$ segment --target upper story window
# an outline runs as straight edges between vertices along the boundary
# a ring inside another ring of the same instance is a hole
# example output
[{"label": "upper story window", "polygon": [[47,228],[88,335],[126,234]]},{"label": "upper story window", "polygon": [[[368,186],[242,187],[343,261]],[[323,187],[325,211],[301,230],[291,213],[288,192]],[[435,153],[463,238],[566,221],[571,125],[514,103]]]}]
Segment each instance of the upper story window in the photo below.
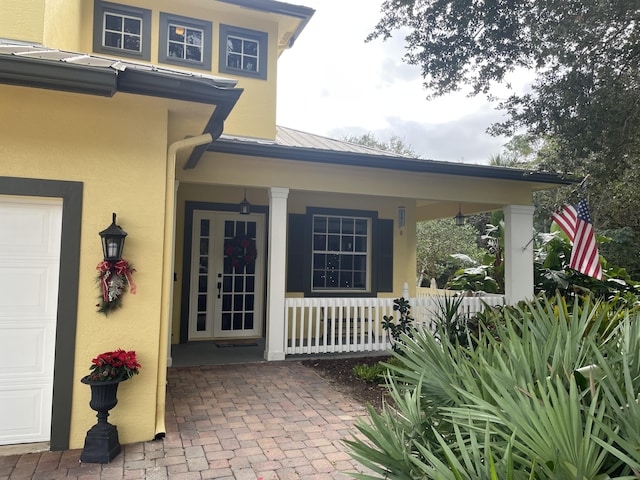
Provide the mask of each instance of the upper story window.
[{"label": "upper story window", "polygon": [[219,72],[246,76],[263,79],[267,79],[267,33],[221,24],[220,29]]},{"label": "upper story window", "polygon": [[312,291],[335,290],[354,290],[365,291],[369,290],[369,279],[371,248],[371,218],[315,214],[312,221],[313,236],[312,259]]},{"label": "upper story window", "polygon": [[150,53],[151,12],[150,10],[112,3],[99,0],[94,0],[94,51],[114,55],[136,58],[142,60],[150,60]]},{"label": "upper story window", "polygon": [[160,12],[160,17],[158,58],[160,62],[189,67],[211,70],[212,23],[191,18],[174,15]]}]

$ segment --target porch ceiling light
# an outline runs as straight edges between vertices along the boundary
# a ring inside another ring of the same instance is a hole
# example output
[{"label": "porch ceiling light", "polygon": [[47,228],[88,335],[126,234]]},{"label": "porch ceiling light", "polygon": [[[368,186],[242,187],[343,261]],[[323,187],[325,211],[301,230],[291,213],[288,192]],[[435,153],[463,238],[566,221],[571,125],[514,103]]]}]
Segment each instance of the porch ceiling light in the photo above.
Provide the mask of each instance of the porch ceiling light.
[{"label": "porch ceiling light", "polygon": [[121,260],[125,239],[127,233],[116,224],[116,213],[112,213],[112,224],[107,228],[99,233],[101,238],[104,260],[111,263],[114,263]]},{"label": "porch ceiling light", "polygon": [[239,207],[239,213],[243,215],[247,215],[250,214],[251,204],[247,201],[246,196],[246,189],[244,189],[244,197],[242,201],[240,202]]},{"label": "porch ceiling light", "polygon": [[461,213],[461,204],[459,204],[459,210],[458,214],[454,217],[456,227],[457,226],[464,226],[466,217]]}]

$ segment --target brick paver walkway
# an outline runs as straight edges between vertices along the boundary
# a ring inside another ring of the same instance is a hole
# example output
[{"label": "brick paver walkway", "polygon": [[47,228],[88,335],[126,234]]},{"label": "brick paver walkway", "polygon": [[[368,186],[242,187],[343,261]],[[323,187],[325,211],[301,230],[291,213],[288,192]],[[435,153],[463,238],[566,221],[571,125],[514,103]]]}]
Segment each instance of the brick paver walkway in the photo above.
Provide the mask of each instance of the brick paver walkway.
[{"label": "brick paver walkway", "polygon": [[123,446],[123,452],[110,464],[79,464],[80,450],[38,453],[0,457],[0,479],[58,479],[69,478],[85,480],[148,479],[174,479],[183,480],[216,479],[252,480],[319,479],[348,479],[345,473],[364,470],[350,458],[342,441],[356,432],[353,426],[356,417],[365,415],[364,407],[340,393],[312,370],[292,361],[249,364],[175,368],[169,369],[166,423],[166,437],[161,440]]}]

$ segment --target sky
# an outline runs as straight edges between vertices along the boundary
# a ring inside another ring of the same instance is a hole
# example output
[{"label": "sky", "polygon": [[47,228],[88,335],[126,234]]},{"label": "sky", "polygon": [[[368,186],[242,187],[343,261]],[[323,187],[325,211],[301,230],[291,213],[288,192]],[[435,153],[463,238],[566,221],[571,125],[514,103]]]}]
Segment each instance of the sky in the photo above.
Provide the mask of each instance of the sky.
[{"label": "sky", "polygon": [[436,160],[471,163],[487,163],[490,156],[498,154],[508,139],[503,137],[493,138],[485,130],[493,123],[502,119],[502,115],[482,97],[468,97],[462,92],[427,101],[419,68],[403,63],[404,47],[404,35],[398,34],[384,42],[380,39],[365,44],[365,39],[381,17],[380,8],[382,0],[295,0],[288,3],[300,4],[316,9],[315,13],[292,47],[280,56],[278,68],[277,124],[283,126],[333,138],[340,139],[347,135],[360,135],[371,131],[378,140],[387,141],[393,135],[398,136],[422,158]]}]

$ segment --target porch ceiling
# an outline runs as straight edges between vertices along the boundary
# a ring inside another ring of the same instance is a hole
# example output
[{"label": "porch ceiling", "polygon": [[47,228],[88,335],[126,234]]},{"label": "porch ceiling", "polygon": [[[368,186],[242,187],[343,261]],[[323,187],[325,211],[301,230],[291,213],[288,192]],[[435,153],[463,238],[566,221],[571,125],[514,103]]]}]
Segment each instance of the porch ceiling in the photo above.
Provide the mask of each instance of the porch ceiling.
[{"label": "porch ceiling", "polygon": [[450,201],[418,200],[416,203],[416,221],[422,221],[433,220],[443,218],[452,218],[460,212],[465,216],[501,209],[505,205],[494,203],[455,202]]}]

